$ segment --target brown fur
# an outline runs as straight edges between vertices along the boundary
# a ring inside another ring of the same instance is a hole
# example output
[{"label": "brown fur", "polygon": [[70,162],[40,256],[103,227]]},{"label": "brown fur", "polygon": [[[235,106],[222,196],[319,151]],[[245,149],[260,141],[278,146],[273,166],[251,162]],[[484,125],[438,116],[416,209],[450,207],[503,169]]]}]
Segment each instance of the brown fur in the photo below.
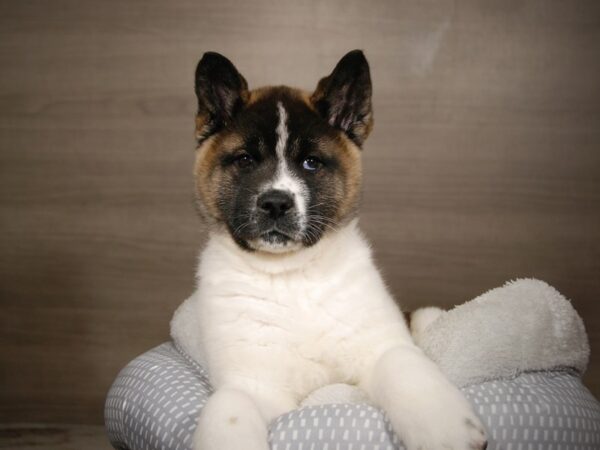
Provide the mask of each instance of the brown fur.
[{"label": "brown fur", "polygon": [[219,222],[222,218],[217,204],[220,191],[224,189],[233,189],[230,182],[220,166],[220,155],[225,152],[231,151],[241,146],[243,142],[240,137],[233,133],[224,134],[220,133],[210,138],[200,145],[196,151],[196,158],[194,171],[196,184],[196,188],[203,214],[208,219]]},{"label": "brown fur", "polygon": [[338,211],[336,215],[337,220],[342,220],[353,213],[357,207],[362,183],[362,164],[360,151],[357,146],[346,137],[340,133],[338,141],[338,158],[343,168],[344,178],[344,190],[342,195],[338,198],[339,204]]}]

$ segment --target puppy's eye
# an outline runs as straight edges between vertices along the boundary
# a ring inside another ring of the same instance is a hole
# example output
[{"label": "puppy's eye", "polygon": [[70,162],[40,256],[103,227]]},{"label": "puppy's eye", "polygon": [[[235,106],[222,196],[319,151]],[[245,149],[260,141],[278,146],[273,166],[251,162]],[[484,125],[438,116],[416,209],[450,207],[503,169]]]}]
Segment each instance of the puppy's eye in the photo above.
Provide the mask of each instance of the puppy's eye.
[{"label": "puppy's eye", "polygon": [[323,164],[318,158],[310,156],[310,157],[305,158],[302,165],[304,169],[311,172],[315,172],[321,168]]},{"label": "puppy's eye", "polygon": [[249,154],[247,153],[241,153],[241,154],[235,157],[233,161],[234,164],[238,167],[244,169],[244,168],[248,168],[254,164],[255,162],[254,158]]}]

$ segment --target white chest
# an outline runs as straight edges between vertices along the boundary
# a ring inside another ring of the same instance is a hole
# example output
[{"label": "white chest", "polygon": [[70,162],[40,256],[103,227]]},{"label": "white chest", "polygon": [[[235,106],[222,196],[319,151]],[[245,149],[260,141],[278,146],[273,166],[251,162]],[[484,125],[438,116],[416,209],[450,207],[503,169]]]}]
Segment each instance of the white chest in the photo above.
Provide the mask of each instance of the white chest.
[{"label": "white chest", "polygon": [[199,288],[196,294],[201,342],[214,383],[226,382],[232,377],[258,380],[274,385],[281,385],[300,398],[318,387],[335,382],[353,382],[364,364],[382,347],[406,335],[400,314],[372,262],[368,252],[359,252],[357,257],[348,259],[347,254],[338,255],[333,248],[323,259],[314,261],[295,270],[273,273],[257,270],[231,259],[223,259],[220,253],[205,254],[202,264],[208,270],[201,271]]}]

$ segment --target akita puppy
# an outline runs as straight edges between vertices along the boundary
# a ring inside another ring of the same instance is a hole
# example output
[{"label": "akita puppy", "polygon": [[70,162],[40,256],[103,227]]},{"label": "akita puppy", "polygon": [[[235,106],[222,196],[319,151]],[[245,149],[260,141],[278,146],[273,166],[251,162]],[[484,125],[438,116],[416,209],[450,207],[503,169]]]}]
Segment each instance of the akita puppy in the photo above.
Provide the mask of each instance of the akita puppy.
[{"label": "akita puppy", "polygon": [[356,218],[361,182],[361,147],[373,125],[369,64],[361,51],[352,51],[342,58],[330,75],[320,80],[314,93],[282,86],[249,90],[246,81],[229,60],[216,53],[206,53],[197,66],[195,84],[198,106],[196,129],[198,144],[195,171],[199,210],[209,225],[210,237],[202,253],[198,274],[198,287],[192,298],[200,330],[197,344],[215,389],[201,413],[194,439],[195,450],[268,450],[267,429],[270,420],[293,409],[311,392],[331,383],[346,383],[360,387],[384,411],[408,450],[462,450],[486,448],[485,430],[464,396],[415,345],[399,308],[387,289],[373,261],[370,246],[359,230]]}]

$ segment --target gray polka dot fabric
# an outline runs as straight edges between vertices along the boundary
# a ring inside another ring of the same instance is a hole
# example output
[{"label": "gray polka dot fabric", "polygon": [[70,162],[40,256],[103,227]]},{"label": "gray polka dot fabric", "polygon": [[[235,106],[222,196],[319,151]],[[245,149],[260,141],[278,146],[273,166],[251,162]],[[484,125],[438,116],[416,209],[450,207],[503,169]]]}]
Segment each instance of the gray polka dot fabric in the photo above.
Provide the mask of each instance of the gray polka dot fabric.
[{"label": "gray polka dot fabric", "polygon": [[212,391],[205,370],[189,357],[176,349],[172,343],[165,343],[137,357],[122,370],[110,389],[105,405],[105,422],[110,441],[115,449],[130,450],[183,450],[192,448],[192,437],[196,422],[202,408]]},{"label": "gray polka dot fabric", "polygon": [[[497,380],[469,386],[462,390],[486,425],[489,437],[488,450],[600,450],[600,404],[582,384],[576,371],[565,369],[549,372],[535,372],[522,374],[512,380]],[[109,392],[105,408],[106,427],[113,447],[120,450],[186,450],[192,448],[192,438],[198,416],[212,390],[205,370],[170,343],[165,343],[136,358],[121,371]],[[369,405],[332,404],[305,407],[280,416],[271,423],[269,437],[271,450],[404,450],[403,446],[383,412]]]}]

